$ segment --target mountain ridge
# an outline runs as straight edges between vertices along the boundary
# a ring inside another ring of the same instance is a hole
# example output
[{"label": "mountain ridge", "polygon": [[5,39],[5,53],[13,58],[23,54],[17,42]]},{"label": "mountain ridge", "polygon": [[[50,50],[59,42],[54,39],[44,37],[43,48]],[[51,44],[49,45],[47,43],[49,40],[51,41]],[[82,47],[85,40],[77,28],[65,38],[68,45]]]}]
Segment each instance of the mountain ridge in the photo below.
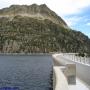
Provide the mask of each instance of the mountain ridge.
[{"label": "mountain ridge", "polygon": [[36,5],[38,4],[34,4],[30,5],[11,5],[10,7],[6,8],[0,10],[0,16],[4,17],[4,16],[8,17],[12,16],[13,17],[18,15],[23,16],[31,17],[39,19],[48,19],[54,22],[55,23],[65,27],[65,28],[69,28],[65,22],[64,20],[63,22],[63,20],[60,16],[56,15],[56,13],[49,9],[46,4]]},{"label": "mountain ridge", "polygon": [[[28,17],[27,15],[23,15],[26,10],[26,8],[24,11],[24,8],[22,6],[28,7],[25,5],[12,5],[11,7],[0,10],[0,45],[0,52],[3,53],[42,53],[59,52],[79,52],[90,53],[90,40],[87,36],[82,33],[78,31],[73,30],[69,28],[68,27],[68,26],[61,17],[57,18],[58,16],[55,12],[51,11],[46,5],[38,5],[32,4],[34,5],[27,6],[31,8],[29,14],[33,14],[32,13],[33,12],[33,13],[34,16],[37,10],[36,11],[36,7],[40,8],[39,7],[43,10],[41,14],[44,18],[43,20],[42,17],[38,18],[40,17],[36,17],[36,18],[32,16]],[[17,14],[13,15],[14,16],[10,15],[13,13],[14,14],[14,9],[11,8],[15,7],[17,8],[17,6],[22,9],[20,9],[20,10],[16,9],[15,13]],[[17,13],[16,11],[17,11],[20,13],[21,10],[22,12],[23,13],[22,15]],[[45,17],[45,15],[51,18],[51,19]],[[43,7],[45,10],[44,10],[40,7]],[[9,17],[7,16],[4,15],[9,15]],[[31,11],[31,10],[34,10],[32,12]],[[55,18],[56,22],[54,20]],[[39,8],[38,10],[40,10]],[[46,12],[44,11],[46,10]],[[10,13],[7,13],[8,12]],[[37,13],[36,15],[37,16]]]}]

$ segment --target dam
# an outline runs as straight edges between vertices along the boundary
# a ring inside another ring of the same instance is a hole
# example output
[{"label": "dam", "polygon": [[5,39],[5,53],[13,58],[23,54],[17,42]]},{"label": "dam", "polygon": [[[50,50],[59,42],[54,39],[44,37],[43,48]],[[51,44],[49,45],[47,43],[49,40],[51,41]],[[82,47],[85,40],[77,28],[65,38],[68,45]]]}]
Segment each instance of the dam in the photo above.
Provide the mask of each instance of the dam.
[{"label": "dam", "polygon": [[53,82],[53,86],[54,90],[81,90],[79,89],[84,90],[90,90],[90,75],[89,77],[90,73],[90,58],[84,57],[75,56],[77,55],[74,53],[57,53],[59,54],[54,54],[52,55],[54,64],[53,67],[54,72],[53,76],[54,78]]}]

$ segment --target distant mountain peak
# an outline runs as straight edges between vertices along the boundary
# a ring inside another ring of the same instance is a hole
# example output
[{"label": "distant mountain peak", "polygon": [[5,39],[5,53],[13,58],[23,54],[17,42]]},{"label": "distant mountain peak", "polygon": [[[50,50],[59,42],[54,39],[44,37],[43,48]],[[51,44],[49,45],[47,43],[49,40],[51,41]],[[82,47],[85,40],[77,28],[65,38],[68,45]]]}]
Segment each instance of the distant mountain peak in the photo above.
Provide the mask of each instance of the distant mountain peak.
[{"label": "distant mountain peak", "polygon": [[42,4],[39,6],[43,7],[47,7],[45,8],[49,7],[45,4]]},{"label": "distant mountain peak", "polygon": [[36,5],[38,4],[33,4],[31,5],[12,5],[8,8],[5,8],[0,10],[0,17],[3,17],[8,16],[8,17],[20,15],[23,16],[34,17],[32,18],[43,19],[41,20],[45,19],[48,19],[55,23],[67,28],[69,27],[67,25],[64,21],[64,20],[53,11],[51,9],[50,10],[46,4]]}]

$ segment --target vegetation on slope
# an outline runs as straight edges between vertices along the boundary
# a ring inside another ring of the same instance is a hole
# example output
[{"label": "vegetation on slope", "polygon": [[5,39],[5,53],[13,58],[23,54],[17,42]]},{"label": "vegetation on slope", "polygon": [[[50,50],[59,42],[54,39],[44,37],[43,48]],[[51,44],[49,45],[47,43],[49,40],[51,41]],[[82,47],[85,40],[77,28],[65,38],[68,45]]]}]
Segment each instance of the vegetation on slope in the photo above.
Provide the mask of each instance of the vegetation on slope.
[{"label": "vegetation on slope", "polygon": [[73,30],[67,29],[59,25],[54,23],[51,21],[47,19],[41,20],[29,17],[23,17],[18,15],[11,19],[6,17],[0,18],[0,52],[5,53],[41,53],[58,52],[56,51],[65,52],[84,52],[89,53],[90,49],[89,44],[90,46],[90,39],[86,36],[80,32],[77,32]]}]

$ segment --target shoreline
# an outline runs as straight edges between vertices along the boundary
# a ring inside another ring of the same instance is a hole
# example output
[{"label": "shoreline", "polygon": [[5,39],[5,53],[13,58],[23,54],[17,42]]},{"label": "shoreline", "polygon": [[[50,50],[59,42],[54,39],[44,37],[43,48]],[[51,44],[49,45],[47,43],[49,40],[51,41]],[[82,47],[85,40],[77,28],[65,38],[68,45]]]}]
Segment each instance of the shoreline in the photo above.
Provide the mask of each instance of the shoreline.
[{"label": "shoreline", "polygon": [[8,55],[17,56],[25,56],[38,55],[42,56],[45,55],[52,55],[54,53],[0,53],[0,56],[10,56]]}]

